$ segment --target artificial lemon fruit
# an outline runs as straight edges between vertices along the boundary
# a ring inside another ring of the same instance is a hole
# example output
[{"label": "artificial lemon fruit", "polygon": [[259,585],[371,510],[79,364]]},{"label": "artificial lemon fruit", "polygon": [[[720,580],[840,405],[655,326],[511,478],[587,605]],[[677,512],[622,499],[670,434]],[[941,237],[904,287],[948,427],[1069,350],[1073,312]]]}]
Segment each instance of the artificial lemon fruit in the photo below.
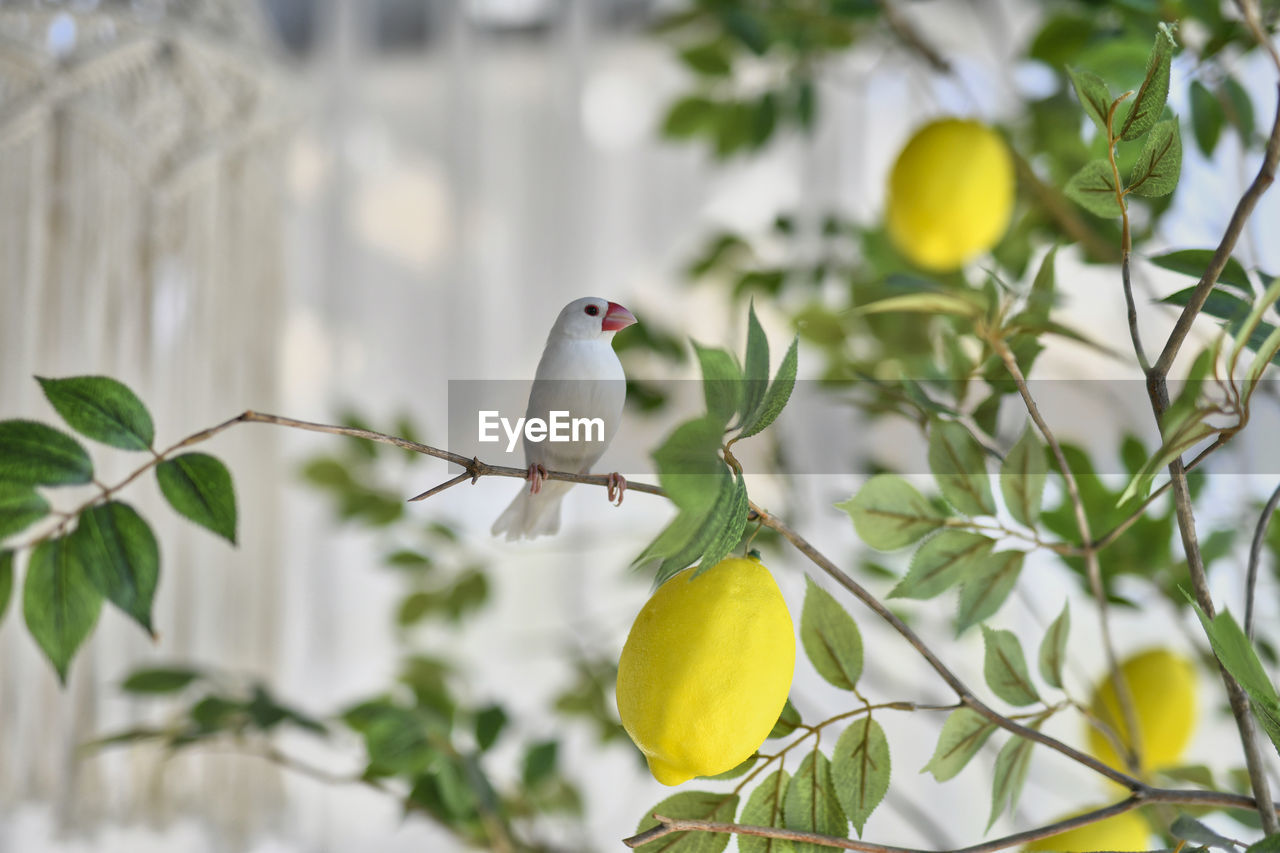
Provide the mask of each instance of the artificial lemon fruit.
[{"label": "artificial lemon fruit", "polygon": [[[1121,663],[1120,670],[1132,696],[1141,752],[1141,771],[1177,765],[1193,733],[1197,710],[1197,685],[1194,665],[1187,659],[1166,649],[1155,649],[1138,654]],[[1132,743],[1122,710],[1116,698],[1115,686],[1109,677],[1104,676],[1090,703],[1091,712],[1117,733],[1126,744]],[[1109,739],[1094,727],[1088,726],[1089,753],[1105,763],[1117,767],[1124,767],[1123,760],[1118,756]]]},{"label": "artificial lemon fruit", "polygon": [[1150,830],[1146,821],[1135,811],[1129,811],[1106,819],[1029,843],[1023,849],[1027,851],[1057,851],[1061,853],[1087,853],[1091,851],[1145,851],[1149,849]]},{"label": "artificial lemon fruit", "polygon": [[1013,209],[1015,183],[1013,162],[1005,142],[995,131],[976,121],[951,118],[932,122],[916,132],[901,152],[890,174],[887,203],[887,227],[890,238],[906,257],[920,267],[937,271],[952,270],[995,245],[1005,232]]},{"label": "artificial lemon fruit", "polygon": [[646,757],[653,776],[664,785],[678,785],[695,776],[715,775],[732,769],[752,755],[769,734],[785,704],[794,673],[796,645],[792,620],[775,580],[760,562],[751,558],[728,558],[694,578],[694,569],[687,569],[662,584],[639,613],[623,648],[617,674],[617,706],[626,731]]}]

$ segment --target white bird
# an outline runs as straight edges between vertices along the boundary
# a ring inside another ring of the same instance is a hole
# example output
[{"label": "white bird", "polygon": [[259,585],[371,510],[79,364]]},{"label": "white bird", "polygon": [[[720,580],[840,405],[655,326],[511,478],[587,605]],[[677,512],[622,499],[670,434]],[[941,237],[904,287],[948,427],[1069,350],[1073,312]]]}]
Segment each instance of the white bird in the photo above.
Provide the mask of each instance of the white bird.
[{"label": "white bird", "polygon": [[[524,443],[530,488],[521,491],[493,525],[491,534],[513,540],[557,533],[560,522],[560,504],[573,483],[544,479],[548,470],[585,474],[602,457],[618,428],[625,399],[625,374],[611,343],[615,332],[637,322],[635,317],[625,307],[605,299],[590,297],[574,300],[561,311],[550,332],[531,389],[526,414],[526,423],[535,417],[547,421],[553,412],[567,412],[569,418],[600,418],[604,430],[583,429],[576,441],[531,441],[526,430]],[[608,498],[620,503],[627,483],[617,472],[609,474]]]}]

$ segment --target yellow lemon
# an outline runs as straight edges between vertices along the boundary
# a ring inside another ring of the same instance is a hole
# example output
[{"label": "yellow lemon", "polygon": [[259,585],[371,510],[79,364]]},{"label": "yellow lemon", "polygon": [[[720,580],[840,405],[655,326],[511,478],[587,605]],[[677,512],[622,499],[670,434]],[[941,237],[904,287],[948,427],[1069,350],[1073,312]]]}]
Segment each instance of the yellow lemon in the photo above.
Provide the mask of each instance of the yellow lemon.
[{"label": "yellow lemon", "polygon": [[1027,851],[1056,851],[1060,853],[1088,853],[1092,851],[1145,851],[1149,849],[1150,830],[1145,820],[1135,811],[1129,811],[1106,819],[1029,843],[1023,849]]},{"label": "yellow lemon", "polygon": [[899,155],[890,175],[887,202],[887,227],[890,238],[908,259],[922,268],[938,271],[952,270],[997,244],[1008,226],[1014,202],[1015,179],[1012,158],[1002,138],[993,130],[975,121],[951,118],[932,122],[916,132]]},{"label": "yellow lemon", "polygon": [[789,611],[773,577],[759,561],[749,558],[727,558],[695,578],[690,568],[670,579],[658,589],[638,614],[621,654],[617,676],[617,705],[624,728],[646,757],[653,776],[664,785],[678,785],[695,776],[715,775],[736,767],[756,751],[777,720],[789,693],[795,665],[795,634]]},{"label": "yellow lemon", "polygon": [[[1142,772],[1178,763],[1193,733],[1197,712],[1197,685],[1194,665],[1187,659],[1166,649],[1154,649],[1136,655],[1121,663],[1121,673],[1132,696],[1139,733]],[[1123,713],[1117,701],[1114,683],[1104,676],[1091,701],[1091,711],[1128,744],[1130,740]],[[1107,737],[1090,724],[1087,732],[1090,753],[1105,763],[1122,768],[1124,764]]]}]

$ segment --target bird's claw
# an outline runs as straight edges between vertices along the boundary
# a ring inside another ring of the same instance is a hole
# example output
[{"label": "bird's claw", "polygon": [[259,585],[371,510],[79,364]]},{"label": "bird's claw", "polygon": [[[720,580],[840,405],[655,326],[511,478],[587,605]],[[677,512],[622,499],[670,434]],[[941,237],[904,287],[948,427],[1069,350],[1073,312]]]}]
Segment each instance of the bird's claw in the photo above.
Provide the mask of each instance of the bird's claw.
[{"label": "bird's claw", "polygon": [[538,494],[541,490],[543,481],[546,479],[547,472],[544,466],[535,463],[530,465],[528,469],[527,479],[530,481],[530,494]]},{"label": "bird's claw", "polygon": [[607,488],[608,498],[610,502],[617,506],[621,505],[627,485],[626,480],[622,475],[616,472],[613,472],[608,475]]}]

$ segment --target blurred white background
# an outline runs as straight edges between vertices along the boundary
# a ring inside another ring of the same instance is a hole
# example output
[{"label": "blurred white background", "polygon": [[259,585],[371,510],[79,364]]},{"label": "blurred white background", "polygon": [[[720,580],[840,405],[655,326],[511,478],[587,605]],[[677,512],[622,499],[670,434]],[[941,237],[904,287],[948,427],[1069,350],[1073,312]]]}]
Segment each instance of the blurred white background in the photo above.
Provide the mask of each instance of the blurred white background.
[{"label": "blurred white background", "polygon": [[[559,307],[579,295],[603,295],[678,333],[740,349],[743,324],[715,289],[687,289],[678,270],[713,224],[763,231],[779,211],[842,207],[858,218],[878,216],[887,166],[909,131],[925,117],[952,111],[995,120],[1015,93],[1040,84],[1036,69],[1006,62],[1037,20],[1037,4],[1012,0],[904,3],[968,84],[932,77],[892,44],[864,44],[824,87],[821,126],[810,140],[791,135],[751,162],[718,166],[703,151],[659,143],[654,129],[685,76],[647,27],[670,4],[653,0],[274,0],[0,1],[0,417],[52,417],[30,376],[106,372],[132,385],[151,406],[162,444],[248,408],[324,422],[348,404],[382,424],[407,410],[434,441],[443,444],[448,379],[527,379]],[[246,757],[185,755],[167,763],[151,750],[127,750],[79,761],[74,745],[148,713],[118,693],[118,681],[141,661],[189,660],[261,674],[298,705],[321,713],[386,685],[397,665],[390,615],[401,581],[377,565],[379,545],[331,524],[325,504],[297,483],[297,461],[337,439],[247,425],[210,445],[233,468],[242,506],[239,550],[176,523],[159,528],[165,558],[154,646],[115,613],[107,613],[62,692],[12,606],[0,629],[0,852],[412,851],[453,849],[450,837],[361,786],[329,787]],[[591,489],[572,494],[562,535],[530,544],[492,543],[487,528],[517,485],[489,479],[411,508],[457,521],[496,566],[494,604],[447,652],[468,662],[469,691],[512,705],[531,738],[556,733],[546,703],[569,676],[566,647],[619,648],[648,585],[624,568],[669,514],[663,503],[635,494],[617,511]],[[939,787],[915,773],[933,750],[907,717],[885,721],[902,790],[868,823],[867,838],[929,847],[979,837],[987,806],[986,785]],[[587,846],[615,850],[648,806],[667,795],[621,746],[601,749],[582,731],[569,734],[562,761],[587,794]],[[1190,145],[1168,244],[1210,246],[1253,168],[1249,163],[1204,164]],[[757,476],[751,495],[765,506],[784,499],[802,531],[838,558],[854,553],[853,531],[829,504],[856,491],[858,478],[805,476],[790,484]],[[867,640],[868,684],[886,697],[941,701],[946,694],[905,648],[854,608]],[[1121,295],[1110,272],[1075,264],[1068,250],[1059,280],[1070,282],[1068,313],[1097,336],[1125,339]],[[1096,781],[1069,768],[1034,774],[1017,820],[1051,818]],[[1071,590],[1061,573],[1047,574],[1008,615],[1011,629],[1042,625]],[[1265,199],[1243,260],[1280,270],[1275,196]],[[1042,376],[1130,376],[1071,350],[1041,362]],[[800,704],[826,708],[841,700],[801,662],[794,694]],[[1158,638],[1150,623],[1120,614],[1117,632],[1127,650]],[[792,557],[775,569],[797,617],[805,567]],[[1272,108],[1262,68],[1244,72],[1262,116]],[[669,421],[630,424],[631,441],[654,443]],[[1093,680],[1101,654],[1081,643],[1079,684]],[[425,481],[405,480],[406,497],[456,473],[438,464]],[[1224,488],[1223,513],[1235,512],[1249,489]],[[340,771],[354,767],[337,749],[313,757]],[[962,649],[942,648],[956,662],[978,660],[968,636]],[[766,305],[765,318],[776,342],[790,332]],[[1168,290],[1155,275],[1139,270],[1146,293]],[[165,509],[145,488],[136,499],[162,518]],[[940,829],[920,812],[952,815]]]}]

